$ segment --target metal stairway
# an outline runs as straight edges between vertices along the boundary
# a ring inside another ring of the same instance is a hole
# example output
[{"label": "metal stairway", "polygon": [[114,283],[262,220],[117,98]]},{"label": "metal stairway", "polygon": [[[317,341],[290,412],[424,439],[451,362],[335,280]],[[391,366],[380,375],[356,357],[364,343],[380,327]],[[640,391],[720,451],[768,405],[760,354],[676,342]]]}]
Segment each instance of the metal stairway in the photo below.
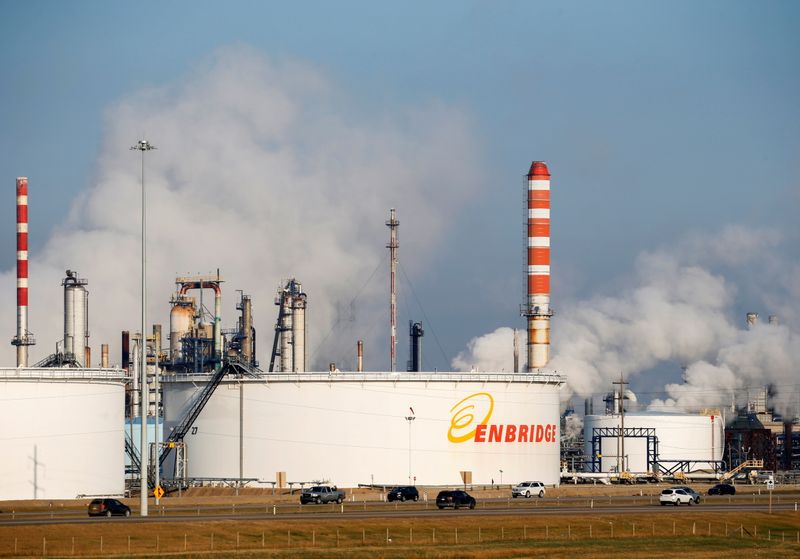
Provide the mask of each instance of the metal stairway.
[{"label": "metal stairway", "polygon": [[756,469],[763,469],[764,465],[764,460],[748,460],[743,462],[733,469],[727,472],[722,476],[721,480],[726,481],[731,479],[737,474],[741,471],[745,470]]},{"label": "metal stairway", "polygon": [[125,430],[125,450],[128,455],[130,459],[131,463],[126,473],[137,473],[141,471],[141,465],[139,455],[137,451],[129,433]]},{"label": "metal stairway", "polygon": [[230,374],[236,374],[244,376],[249,376],[253,373],[247,367],[239,363],[229,361],[224,366],[214,373],[212,377],[199,394],[181,421],[172,431],[169,436],[164,442],[159,457],[159,466],[163,464],[172,449],[170,443],[182,442],[184,438],[225,375]]}]

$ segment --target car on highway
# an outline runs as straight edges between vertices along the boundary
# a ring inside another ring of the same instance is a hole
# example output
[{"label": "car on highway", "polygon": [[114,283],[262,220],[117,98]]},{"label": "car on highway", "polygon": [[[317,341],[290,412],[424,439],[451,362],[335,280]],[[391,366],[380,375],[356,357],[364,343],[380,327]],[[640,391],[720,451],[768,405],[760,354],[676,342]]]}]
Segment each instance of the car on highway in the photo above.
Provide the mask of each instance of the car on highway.
[{"label": "car on highway", "polygon": [[544,484],[539,481],[525,481],[518,484],[512,488],[512,497],[515,498],[522,496],[522,497],[529,498],[534,495],[538,496],[540,498],[544,497],[546,490]]},{"label": "car on highway", "polygon": [[691,505],[694,504],[694,497],[681,488],[667,488],[662,491],[659,499],[661,507],[671,503],[676,506],[683,504]]},{"label": "car on highway", "polygon": [[129,517],[131,513],[131,510],[128,506],[116,499],[110,498],[98,498],[91,501],[88,506],[88,516],[103,516],[110,517],[113,515],[119,515]]},{"label": "car on highway", "polygon": [[721,483],[723,484],[718,484],[712,487],[708,490],[708,495],[735,495],[736,491],[735,487],[731,484]]},{"label": "car on highway", "polygon": [[681,489],[692,496],[695,504],[699,504],[701,499],[701,495],[695,490],[688,486],[674,486],[673,489]]},{"label": "car on highway", "polygon": [[318,504],[336,502],[334,503],[341,504],[345,498],[344,492],[338,490],[336,486],[311,486],[313,487],[303,489],[300,498],[301,504],[315,503]]},{"label": "car on highway", "polygon": [[391,489],[387,495],[387,501],[407,501],[405,500],[415,501],[419,501],[419,492],[415,486],[399,486]]},{"label": "car on highway", "polygon": [[451,507],[455,509],[462,507],[469,507],[470,509],[474,509],[476,505],[476,500],[464,490],[444,490],[437,495],[436,502],[438,508],[443,509],[447,507]]}]

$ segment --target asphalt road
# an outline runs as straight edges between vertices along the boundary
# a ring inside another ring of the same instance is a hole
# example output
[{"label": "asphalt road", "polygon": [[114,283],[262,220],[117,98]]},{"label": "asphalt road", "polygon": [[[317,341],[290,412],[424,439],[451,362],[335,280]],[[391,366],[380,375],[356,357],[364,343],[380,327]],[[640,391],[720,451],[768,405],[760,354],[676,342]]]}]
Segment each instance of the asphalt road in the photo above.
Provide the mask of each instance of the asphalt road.
[{"label": "asphalt road", "polygon": [[[0,513],[0,526],[72,524],[109,522],[140,523],[261,520],[267,521],[343,519],[414,518],[441,517],[446,515],[501,516],[512,514],[516,516],[580,515],[606,515],[674,514],[680,512],[702,511],[727,512],[770,511],[769,496],[742,495],[741,497],[727,497],[705,498],[698,506],[659,506],[658,497],[605,497],[598,499],[585,498],[535,499],[488,499],[479,501],[477,509],[438,510],[433,503],[416,503],[348,502],[342,505],[275,505],[249,505],[237,506],[165,507],[163,514],[159,508],[151,506],[148,517],[140,517],[135,509],[131,517],[93,518],[87,517],[85,509],[73,509],[50,513]],[[778,499],[773,499],[771,511],[800,511],[800,495],[785,495]]]}]

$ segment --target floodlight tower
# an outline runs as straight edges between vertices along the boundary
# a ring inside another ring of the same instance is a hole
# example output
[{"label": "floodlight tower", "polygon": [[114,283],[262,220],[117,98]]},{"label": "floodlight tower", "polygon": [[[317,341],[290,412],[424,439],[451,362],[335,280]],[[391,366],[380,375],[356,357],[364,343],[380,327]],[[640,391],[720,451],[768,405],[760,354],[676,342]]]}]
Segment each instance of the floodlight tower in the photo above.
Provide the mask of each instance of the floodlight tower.
[{"label": "floodlight tower", "polygon": [[148,448],[147,417],[149,405],[149,388],[147,382],[147,347],[146,324],[146,201],[144,153],[157,148],[145,140],[140,140],[129,149],[141,151],[141,193],[142,197],[141,208],[141,326],[140,359],[141,419],[140,460],[141,469],[140,476],[140,516],[148,516],[148,503],[147,499],[148,487]]}]

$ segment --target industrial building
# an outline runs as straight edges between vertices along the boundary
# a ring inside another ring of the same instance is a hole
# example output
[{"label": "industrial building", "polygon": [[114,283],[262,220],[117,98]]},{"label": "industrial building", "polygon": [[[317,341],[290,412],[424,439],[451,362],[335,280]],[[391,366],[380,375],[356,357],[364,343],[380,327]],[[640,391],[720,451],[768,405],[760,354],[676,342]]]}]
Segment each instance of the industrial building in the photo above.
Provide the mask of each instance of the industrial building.
[{"label": "industrial building", "polygon": [[[582,434],[563,447],[559,395],[565,379],[547,369],[550,353],[550,171],[545,163],[534,161],[525,176],[526,295],[519,312],[527,322],[527,360],[521,372],[515,334],[514,372],[432,372],[422,370],[423,323],[409,322],[409,360],[405,371],[397,371],[396,280],[399,220],[393,208],[389,216],[389,371],[363,371],[363,342],[356,339],[358,360],[351,372],[331,364],[327,371],[307,371],[307,309],[314,303],[296,277],[281,281],[274,302],[277,308],[268,367],[260,368],[251,296],[239,291],[235,327],[223,328],[222,303],[225,282],[220,273],[177,277],[170,302],[168,336],[164,339],[161,324],[150,324],[151,332],[122,332],[121,367],[110,367],[107,345],[101,344],[100,368],[91,368],[88,280],[69,269],[61,282],[64,292],[64,333],[55,351],[29,368],[28,349],[36,343],[28,323],[27,178],[17,179],[17,330],[12,342],[17,351],[16,368],[0,369],[0,420],[8,427],[0,441],[0,499],[51,498],[103,495],[193,484],[265,484],[283,487],[326,481],[343,486],[396,484],[451,485],[533,478],[555,486],[562,478],[608,479],[720,477],[733,468],[757,459],[761,467],[797,469],[800,444],[796,420],[787,422],[768,410],[769,390],[726,430],[723,412],[732,418],[734,410],[701,410],[693,414],[646,413],[625,409],[634,396],[628,391],[610,392],[604,415],[587,406]],[[213,295],[213,313],[205,309],[204,298]],[[142,471],[147,472],[147,487],[139,488]]]}]

